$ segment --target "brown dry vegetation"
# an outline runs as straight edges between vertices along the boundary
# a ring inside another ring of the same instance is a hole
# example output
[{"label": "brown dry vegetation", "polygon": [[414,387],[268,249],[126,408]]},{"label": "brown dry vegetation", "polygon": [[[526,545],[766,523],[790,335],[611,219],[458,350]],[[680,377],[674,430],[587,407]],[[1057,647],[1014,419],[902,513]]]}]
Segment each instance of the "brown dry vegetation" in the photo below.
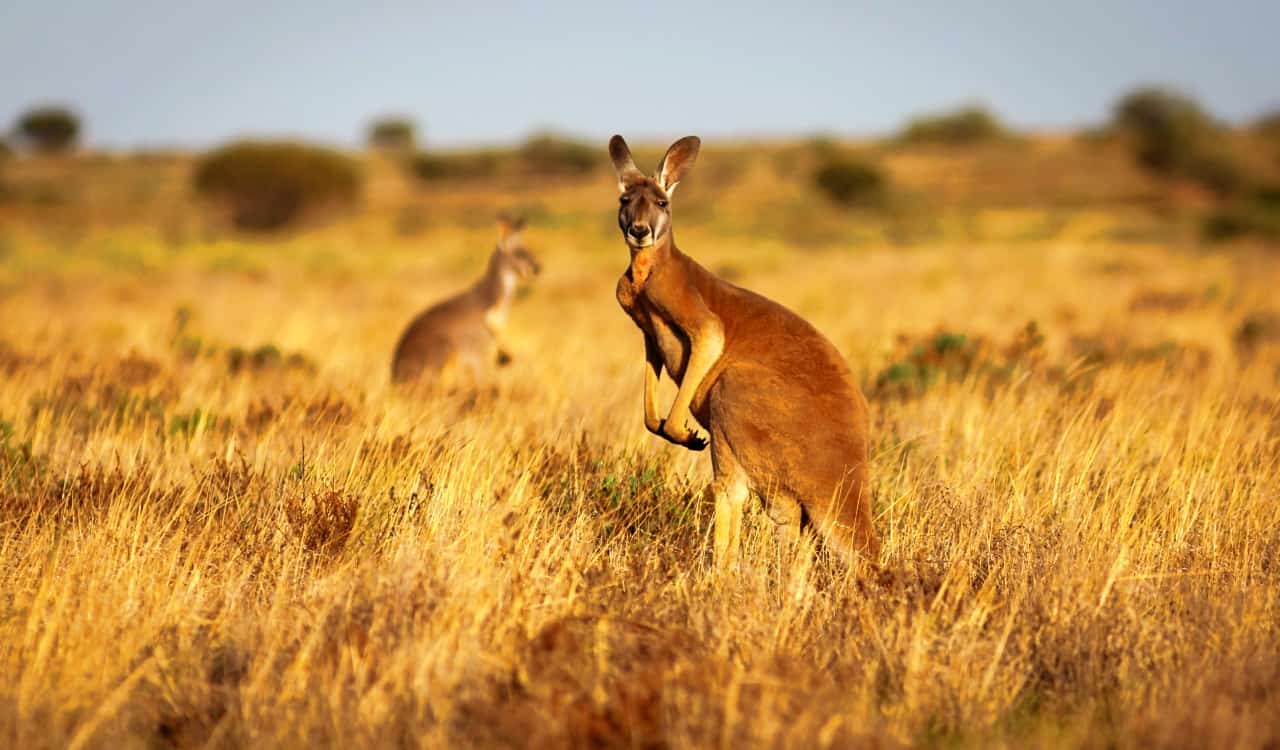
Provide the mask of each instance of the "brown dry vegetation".
[{"label": "brown dry vegetation", "polygon": [[[875,518],[885,548],[878,567],[847,571],[820,552],[778,549],[762,513],[750,513],[741,568],[717,578],[709,562],[706,459],[647,436],[640,422],[641,339],[611,297],[626,256],[612,225],[613,185],[607,172],[541,187],[516,182],[412,189],[388,165],[373,165],[364,211],[328,228],[254,242],[229,237],[190,208],[186,157],[16,163],[10,200],[0,206],[0,685],[0,744],[11,747],[452,746],[507,747],[883,747],[916,746],[1275,747],[1280,741],[1280,312],[1274,289],[1280,261],[1263,247],[1202,250],[1182,231],[1177,209],[1203,199],[1164,191],[1105,146],[1047,139],[955,153],[903,149],[880,155],[897,184],[923,206],[862,216],[820,204],[806,186],[807,150],[789,145],[740,162],[741,149],[710,149],[675,203],[680,245],[711,267],[800,311],[833,339],[873,397]],[[528,240],[546,271],[516,307],[510,332],[516,361],[475,393],[415,399],[388,386],[390,348],[411,314],[480,271],[492,243],[491,217],[498,206],[529,210]]]}]

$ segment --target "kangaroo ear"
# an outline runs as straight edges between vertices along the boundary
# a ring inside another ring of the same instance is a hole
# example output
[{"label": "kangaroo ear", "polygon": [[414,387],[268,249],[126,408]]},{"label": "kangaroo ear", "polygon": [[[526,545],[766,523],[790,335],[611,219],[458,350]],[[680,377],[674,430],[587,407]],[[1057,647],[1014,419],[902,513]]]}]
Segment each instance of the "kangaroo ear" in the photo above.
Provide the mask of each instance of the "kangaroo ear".
[{"label": "kangaroo ear", "polygon": [[687,136],[677,141],[671,145],[658,168],[657,175],[657,181],[660,187],[669,195],[673,192],[680,181],[694,164],[700,149],[700,139],[695,136]]},{"label": "kangaroo ear", "polygon": [[643,177],[643,173],[639,170],[634,161],[630,149],[621,135],[613,135],[609,142],[609,153],[617,174],[620,191],[626,190],[626,180],[637,177]]}]

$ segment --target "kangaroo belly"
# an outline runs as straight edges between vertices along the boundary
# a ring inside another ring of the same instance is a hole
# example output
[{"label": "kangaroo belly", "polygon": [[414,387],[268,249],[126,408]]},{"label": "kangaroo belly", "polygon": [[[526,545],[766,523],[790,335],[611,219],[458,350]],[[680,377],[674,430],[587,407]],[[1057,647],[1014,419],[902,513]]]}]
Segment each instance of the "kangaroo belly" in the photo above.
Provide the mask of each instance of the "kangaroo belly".
[{"label": "kangaroo belly", "polygon": [[674,381],[678,384],[682,382],[688,359],[689,351],[689,343],[687,337],[681,332],[655,315],[651,316],[652,334],[656,340],[663,355],[664,366]]},{"label": "kangaroo belly", "polygon": [[617,298],[621,307],[643,332],[656,341],[663,356],[664,367],[672,379],[678,384],[682,381],[688,358],[690,346],[687,336],[664,319],[653,307],[628,275],[624,274],[617,285]]},{"label": "kangaroo belly", "polygon": [[425,316],[417,321],[406,331],[397,347],[393,361],[393,378],[398,381],[410,380],[442,371],[451,365],[465,365],[468,370],[478,372],[495,357],[495,340],[481,315],[449,319],[438,316]]}]

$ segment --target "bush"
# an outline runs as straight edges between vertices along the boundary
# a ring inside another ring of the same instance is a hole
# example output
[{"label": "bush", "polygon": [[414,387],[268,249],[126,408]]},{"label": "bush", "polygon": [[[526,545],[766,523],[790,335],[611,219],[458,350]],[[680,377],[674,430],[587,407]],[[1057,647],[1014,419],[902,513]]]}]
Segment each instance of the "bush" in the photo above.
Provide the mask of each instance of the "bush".
[{"label": "bush", "polygon": [[1280,110],[1275,110],[1264,115],[1256,120],[1252,126],[1252,130],[1257,134],[1266,138],[1280,141]]},{"label": "bush", "polygon": [[584,143],[551,133],[536,134],[526,141],[519,150],[519,154],[527,167],[538,174],[565,175],[581,175],[593,171],[603,160],[598,149]]},{"label": "bush", "polygon": [[1183,170],[1186,177],[1193,180],[1220,197],[1226,197],[1240,194],[1248,187],[1249,179],[1237,161],[1225,153],[1219,152],[1206,152],[1192,157]]},{"label": "bush", "polygon": [[12,148],[6,140],[0,139],[0,163],[4,162],[12,156]]},{"label": "bush", "polygon": [[1124,96],[1115,106],[1113,122],[1116,128],[1133,139],[1136,159],[1145,167],[1160,173],[1171,175],[1183,173],[1192,162],[1199,158],[1207,143],[1215,134],[1216,128],[1211,118],[1195,100],[1173,90],[1155,87],[1145,87]]},{"label": "bush", "polygon": [[18,136],[34,150],[49,153],[59,152],[68,150],[74,146],[80,131],[80,120],[72,111],[59,107],[44,107],[31,110],[20,116],[16,128]]},{"label": "bush", "polygon": [[991,387],[1009,382],[1015,373],[1028,371],[1039,366],[1044,358],[1044,336],[1035,321],[1030,321],[1017,330],[1007,346],[1000,347],[982,337],[972,337],[945,329],[921,338],[899,337],[900,353],[896,360],[878,373],[871,390],[876,396],[907,398],[919,396],[936,384],[949,381],[960,381],[973,376],[981,377]]},{"label": "bush", "polygon": [[1158,174],[1169,177],[1181,177],[1195,181],[1220,196],[1238,195],[1247,188],[1249,179],[1238,163],[1220,148],[1221,130],[1210,115],[1193,98],[1169,89],[1146,87],[1130,93],[1117,103],[1113,118],[1114,127],[1132,141],[1136,160],[1144,167]]},{"label": "bush", "polygon": [[205,156],[196,167],[193,186],[199,193],[228,204],[236,227],[248,230],[270,230],[280,228],[298,219],[305,213],[321,208],[349,205],[357,198],[360,182],[358,169],[351,159],[332,149],[296,143],[242,141],[222,147]]},{"label": "bush", "polygon": [[1251,129],[1256,135],[1269,145],[1272,151],[1272,158],[1280,165],[1280,110],[1275,110],[1261,117],[1254,122]]},{"label": "bush", "polygon": [[1266,186],[1256,190],[1245,200],[1209,214],[1203,221],[1202,232],[1205,239],[1211,241],[1226,241],[1247,237],[1255,237],[1272,242],[1280,240],[1280,186]]},{"label": "bush", "polygon": [[394,152],[410,152],[416,147],[416,128],[414,123],[407,118],[385,117],[374,121],[370,126],[367,139],[370,146],[377,149]]},{"label": "bush", "polygon": [[409,161],[408,166],[411,172],[418,178],[428,182],[436,181],[477,179],[492,177],[497,173],[500,160],[497,154],[491,151],[476,151],[443,154],[439,153],[420,152]]},{"label": "bush", "polygon": [[953,145],[964,145],[998,139],[1006,134],[1005,129],[991,112],[980,106],[967,106],[954,111],[918,117],[908,122],[899,139],[908,143],[935,143]]},{"label": "bush", "polygon": [[819,190],[836,203],[847,206],[871,206],[881,204],[885,197],[888,182],[882,171],[873,165],[860,161],[833,159],[820,166],[814,174],[814,181]]}]

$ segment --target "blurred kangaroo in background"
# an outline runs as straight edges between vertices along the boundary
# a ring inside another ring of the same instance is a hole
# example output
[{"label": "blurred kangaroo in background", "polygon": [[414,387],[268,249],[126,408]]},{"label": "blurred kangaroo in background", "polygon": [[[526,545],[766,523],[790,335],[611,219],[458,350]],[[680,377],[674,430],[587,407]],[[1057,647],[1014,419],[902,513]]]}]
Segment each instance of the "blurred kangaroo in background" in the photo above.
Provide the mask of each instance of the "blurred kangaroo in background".
[{"label": "blurred kangaroo in background", "polygon": [[[711,447],[715,509],[715,559],[722,567],[737,560],[744,501],[753,490],[764,498],[767,512],[785,541],[797,539],[804,521],[814,524],[825,543],[850,562],[859,553],[875,561],[880,549],[872,524],[868,483],[868,406],[840,352],[808,322],[779,304],[717,278],[677,248],[672,231],[669,198],[695,161],[701,144],[697,137],[686,137],[672,144],[652,178],[639,171],[623,138],[615,134],[608,145],[621,193],[617,219],[632,260],[617,284],[617,300],[645,335],[644,425],[651,433],[695,451]],[[666,418],[661,418],[655,401],[660,376],[664,367],[679,388]]]},{"label": "blurred kangaroo in background", "polygon": [[475,380],[482,372],[496,364],[505,365],[512,359],[501,342],[518,282],[535,276],[541,270],[537,260],[524,245],[521,234],[525,219],[501,215],[498,219],[498,242],[483,276],[468,289],[427,309],[413,320],[400,338],[393,357],[392,380],[397,383],[458,376]]}]

